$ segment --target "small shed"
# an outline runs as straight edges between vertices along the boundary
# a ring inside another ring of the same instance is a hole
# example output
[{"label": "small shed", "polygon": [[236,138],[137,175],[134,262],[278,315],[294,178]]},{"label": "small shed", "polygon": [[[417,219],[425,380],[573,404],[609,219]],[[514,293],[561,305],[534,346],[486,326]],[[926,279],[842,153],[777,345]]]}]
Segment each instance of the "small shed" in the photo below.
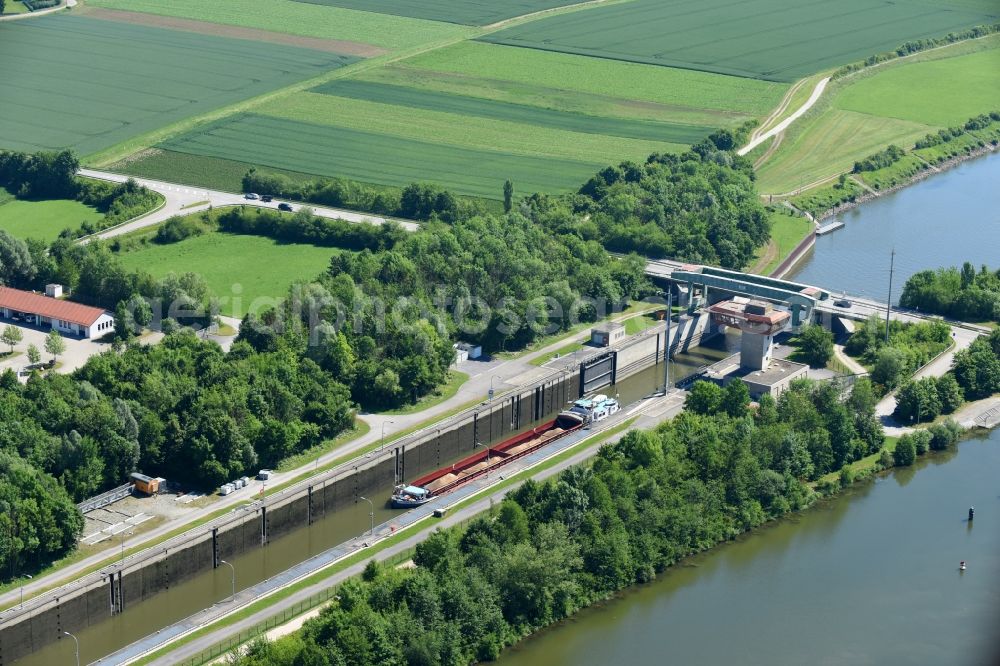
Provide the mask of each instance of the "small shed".
[{"label": "small shed", "polygon": [[461,360],[463,356],[468,359],[477,359],[481,357],[482,353],[482,346],[471,343],[463,342],[459,342],[454,345],[457,352],[457,357]]},{"label": "small shed", "polygon": [[144,493],[148,495],[153,495],[158,493],[160,479],[149,477],[140,473],[132,473],[130,476],[130,480],[136,490]]},{"label": "small shed", "polygon": [[608,347],[618,343],[624,340],[626,336],[624,324],[616,322],[608,322],[591,328],[591,343],[600,347]]}]

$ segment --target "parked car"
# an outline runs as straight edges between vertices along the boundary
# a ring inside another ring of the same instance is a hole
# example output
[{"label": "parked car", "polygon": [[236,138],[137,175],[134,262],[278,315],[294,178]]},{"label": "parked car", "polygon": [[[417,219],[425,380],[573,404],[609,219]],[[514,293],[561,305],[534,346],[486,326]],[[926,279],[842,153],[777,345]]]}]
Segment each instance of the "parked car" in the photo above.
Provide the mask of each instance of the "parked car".
[{"label": "parked car", "polygon": [[283,202],[278,204],[278,209],[282,211],[291,212],[293,209],[291,205],[287,203]]},{"label": "parked car", "polygon": [[270,195],[261,195],[259,199],[263,202],[271,202],[272,200],[272,196]]},{"label": "parked car", "polygon": [[255,193],[247,193],[244,195],[246,200],[258,200],[260,197]]},{"label": "parked car", "polygon": [[846,298],[842,298],[834,301],[834,306],[845,309],[850,309],[852,306],[851,302]]}]

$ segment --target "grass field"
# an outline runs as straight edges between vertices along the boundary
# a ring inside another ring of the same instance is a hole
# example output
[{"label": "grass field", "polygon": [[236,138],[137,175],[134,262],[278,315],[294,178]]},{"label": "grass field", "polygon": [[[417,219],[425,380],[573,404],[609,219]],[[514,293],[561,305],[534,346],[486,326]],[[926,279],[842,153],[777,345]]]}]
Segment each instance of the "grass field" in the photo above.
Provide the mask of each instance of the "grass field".
[{"label": "grass field", "polygon": [[410,0],[296,0],[305,3],[361,10],[438,21],[474,25],[485,25],[506,19],[547,9],[574,4],[583,0],[421,0],[417,2]]},{"label": "grass field", "polygon": [[9,198],[5,190],[0,189],[0,228],[19,238],[34,238],[49,242],[55,239],[62,230],[69,228],[76,229],[84,222],[99,222],[104,215],[92,207],[73,200],[48,200],[40,201],[18,200]]},{"label": "grass field", "polygon": [[354,61],[348,56],[276,44],[261,43],[59,14],[29,21],[0,24],[0,59],[4,64],[4,111],[0,118],[0,147],[27,150],[71,147],[83,156],[172,122],[278,88]]},{"label": "grass field", "polygon": [[[326,268],[336,249],[300,244],[283,244],[268,238],[213,232],[167,245],[148,245],[135,251],[120,253],[120,259],[126,268],[145,271],[158,278],[171,273],[195,272],[203,276],[213,294],[223,299],[220,314],[240,318],[257,307],[271,305],[285,296],[288,288],[293,283],[312,280]],[[238,300],[232,298],[238,290]]]},{"label": "grass field", "polygon": [[794,137],[786,137],[780,148],[758,171],[758,190],[768,193],[786,193],[825,178],[850,170],[854,162],[893,143],[900,146],[911,146],[913,142],[935,128],[927,125],[835,109],[831,109],[811,118],[803,118],[800,130]]},{"label": "grass field", "polygon": [[467,34],[470,30],[461,26],[364,11],[321,6],[288,0],[217,0],[211,3],[200,0],[88,0],[87,4],[104,8],[137,11],[160,15],[191,19],[226,25],[269,30],[308,37],[359,42],[394,50]]},{"label": "grass field", "polygon": [[[717,127],[768,114],[778,103],[789,86],[783,84],[695,71],[528,49],[513,48],[478,42],[464,42],[450,47],[428,52],[402,62],[398,69],[389,68],[370,74],[373,78],[381,73],[410,76],[422,85],[448,91],[447,85],[461,85],[460,90],[476,96],[507,99],[514,94],[515,100],[558,109],[588,112],[591,104],[614,104],[622,115],[705,124]],[[590,9],[578,13],[587,14],[598,9]]]},{"label": "grass field", "polygon": [[837,107],[846,110],[945,127],[963,123],[970,117],[981,113],[1000,109],[1000,47],[954,57],[914,63],[910,65],[888,69],[880,74],[860,80],[844,90],[837,100]]},{"label": "grass field", "polygon": [[763,275],[769,275],[813,229],[813,225],[807,218],[795,214],[790,210],[781,207],[768,211],[771,224],[770,243],[757,251],[755,265],[752,267],[756,273]]},{"label": "grass field", "polygon": [[440,182],[458,193],[497,199],[502,196],[502,186],[505,178],[512,178],[521,192],[574,190],[604,164],[563,159],[535,157],[496,151],[464,148],[339,127],[327,126],[259,115],[238,115],[200,128],[196,131],[164,143],[161,147],[174,151],[265,165],[271,167],[328,176],[346,176],[365,182],[388,185],[403,185],[416,181]]},{"label": "grass field", "polygon": [[839,2],[788,3],[784,0],[748,0],[737,4],[727,0],[706,0],[695,5],[683,0],[638,0],[553,16],[482,36],[485,41],[545,50],[572,53],[787,82],[892,48],[907,40],[935,36],[1000,19],[1000,7],[991,0],[911,0],[903,3],[890,0],[843,0]]},{"label": "grass field", "polygon": [[[962,43],[887,64],[835,82],[816,106],[792,126],[778,150],[758,171],[761,192],[784,193],[849,170],[855,161],[882,149],[892,143],[909,150],[916,140],[943,127],[962,123],[971,116],[1000,108],[1000,86],[976,83],[996,78],[994,65],[1000,57],[1000,35]],[[965,81],[956,88],[954,81]]]},{"label": "grass field", "polygon": [[7,0],[3,14],[6,15],[27,13],[28,10],[20,0]]},{"label": "grass field", "polygon": [[353,99],[396,105],[409,108],[458,114],[469,117],[519,123],[552,129],[679,144],[694,144],[713,131],[715,127],[669,123],[638,119],[603,117],[574,112],[400,85],[345,79],[331,82],[314,89],[314,92]]}]

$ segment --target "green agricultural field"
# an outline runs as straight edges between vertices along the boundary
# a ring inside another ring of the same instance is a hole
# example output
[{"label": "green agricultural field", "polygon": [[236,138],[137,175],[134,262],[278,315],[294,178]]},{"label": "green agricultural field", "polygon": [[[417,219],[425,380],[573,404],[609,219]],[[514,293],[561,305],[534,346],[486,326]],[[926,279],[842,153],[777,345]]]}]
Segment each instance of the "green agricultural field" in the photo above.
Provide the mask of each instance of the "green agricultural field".
[{"label": "green agricultural field", "polygon": [[968,118],[982,113],[1000,109],[1000,47],[954,57],[913,63],[906,66],[892,68],[878,74],[858,81],[838,96],[836,106],[841,109],[885,117],[897,118],[942,127],[948,127],[964,123]]},{"label": "green agricultural field", "polygon": [[543,50],[556,51],[787,82],[882,51],[893,49],[906,40],[937,36],[1000,19],[1000,7],[992,0],[910,0],[902,3],[891,0],[842,0],[838,2],[789,3],[785,0],[748,0],[736,3],[726,0],[706,0],[695,5],[684,0],[637,0],[552,16],[482,36],[485,41]]},{"label": "green agricultural field", "polygon": [[95,223],[103,219],[103,215],[94,208],[72,200],[45,200],[41,201],[19,200],[10,198],[5,190],[0,190],[0,228],[19,238],[34,238],[49,242],[57,238],[60,232],[68,228],[75,229],[85,222]]},{"label": "green agricultural field", "polygon": [[305,3],[361,10],[438,21],[472,25],[484,25],[534,12],[578,3],[584,0],[384,0],[296,0]]},{"label": "green agricultural field", "polygon": [[416,181],[438,182],[458,193],[495,199],[501,197],[504,179],[511,178],[521,192],[562,192],[575,189],[604,164],[552,158],[533,157],[491,150],[478,150],[409,139],[340,127],[327,126],[273,117],[247,114],[234,116],[200,127],[195,131],[165,142],[159,147],[173,151],[245,162],[318,175],[347,177],[364,182],[387,185],[403,185]]},{"label": "green agricultural field", "polygon": [[88,5],[111,9],[128,10],[235,26],[268,30],[315,38],[358,42],[390,49],[398,49],[465,35],[470,29],[444,23],[425,21],[372,12],[321,6],[288,0],[216,0],[209,2],[202,0],[87,0]]},{"label": "green agricultural field", "polygon": [[[499,150],[505,153],[544,158],[550,157],[596,164],[605,164],[623,159],[643,160],[652,152],[676,152],[684,148],[676,144],[566,131],[519,123],[473,117],[460,114],[431,111],[317,94],[303,93],[292,98],[259,107],[257,113],[283,119],[356,130],[438,144],[487,151]],[[447,168],[447,165],[432,165],[432,168]]]},{"label": "green agricultural field", "polygon": [[339,250],[302,244],[285,244],[263,237],[213,232],[167,245],[150,244],[138,250],[122,253],[120,257],[124,267],[133,270],[143,270],[158,278],[171,273],[193,272],[200,274],[206,281],[213,294],[223,299],[220,314],[240,318],[247,312],[272,305],[286,294],[289,286],[293,283],[312,280],[326,268],[332,255]]},{"label": "green agricultural field", "polygon": [[[404,76],[413,84],[445,91],[533,104],[558,109],[604,115],[592,110],[591,104],[613,105],[618,115],[719,126],[739,123],[749,118],[765,116],[778,104],[789,86],[783,84],[688,70],[527,49],[505,47],[479,42],[464,42],[402,61],[398,68],[386,68],[366,74],[366,78],[396,84]],[[585,14],[598,10],[591,9],[578,13]]]},{"label": "green agricultural field", "polygon": [[639,119],[611,118],[475,97],[405,86],[345,79],[331,82],[313,89],[316,93],[425,110],[451,113],[471,117],[519,123],[552,129],[680,144],[695,144],[717,128],[712,127],[658,122]]},{"label": "green agricultural field", "polygon": [[[1000,87],[984,83],[980,89],[975,82],[986,82],[991,75],[990,66],[1000,55],[1000,35],[953,45],[889,63],[834,82],[814,109],[794,124],[773,156],[758,169],[759,190],[769,193],[785,193],[849,170],[855,162],[892,144],[908,149],[926,134],[948,126],[960,125],[971,116],[1000,108]],[[954,87],[953,81],[965,81],[961,87]]]},{"label": "green agricultural field", "polygon": [[[107,168],[113,172],[231,192],[242,193],[242,178],[251,167],[261,168],[263,165],[158,149],[148,149],[111,165]],[[295,182],[311,181],[317,178],[316,174],[308,174],[269,167],[267,171],[287,176]]]},{"label": "green agricultural field", "polygon": [[0,117],[0,147],[27,150],[73,148],[83,156],[173,122],[290,84],[355,61],[352,57],[276,44],[263,43],[59,14],[31,20],[0,24],[0,59],[4,64],[3,113]]}]

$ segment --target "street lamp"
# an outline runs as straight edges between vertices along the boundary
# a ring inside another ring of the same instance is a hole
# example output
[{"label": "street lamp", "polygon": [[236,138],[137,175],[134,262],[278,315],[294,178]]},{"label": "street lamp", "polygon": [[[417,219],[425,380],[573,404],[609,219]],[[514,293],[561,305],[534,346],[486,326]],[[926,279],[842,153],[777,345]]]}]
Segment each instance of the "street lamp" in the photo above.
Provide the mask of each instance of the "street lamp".
[{"label": "street lamp", "polygon": [[370,504],[371,510],[370,508],[370,513],[371,527],[370,534],[373,538],[374,530],[374,506],[373,502],[369,499],[359,495],[359,499],[366,501]]},{"label": "street lamp", "polygon": [[61,633],[74,639],[75,645],[75,658],[76,666],[79,666],[80,661],[79,660],[79,642],[76,636],[66,631],[64,631]]},{"label": "street lamp", "polygon": [[493,380],[499,378],[503,381],[502,377],[494,375],[495,376],[491,376],[489,392],[488,396],[489,398],[489,402],[493,402],[492,401],[494,394]]},{"label": "street lamp", "polygon": [[235,600],[235,588],[236,578],[235,567],[230,563],[224,560],[220,560],[220,563],[228,566],[231,570],[231,576],[232,592],[231,601],[234,602]]},{"label": "street lamp", "polygon": [[[24,588],[23,582],[20,588],[20,600],[19,607],[23,609],[23,586]],[[31,575],[25,574],[24,573],[24,577],[30,580],[33,578]]]},{"label": "street lamp", "polygon": [[387,420],[383,422],[381,428],[381,440],[380,444],[379,453],[381,453],[384,447],[385,427],[386,423],[395,423],[391,420]]},{"label": "street lamp", "polygon": [[475,447],[481,447],[479,446],[485,447],[486,451],[486,471],[485,478],[488,479],[489,477],[490,452],[490,446],[486,445],[479,442],[475,442]]},{"label": "street lamp", "polygon": [[125,541],[126,537],[134,534],[134,532],[130,532],[126,533],[122,533],[121,546],[121,564],[123,567],[125,552]]}]

